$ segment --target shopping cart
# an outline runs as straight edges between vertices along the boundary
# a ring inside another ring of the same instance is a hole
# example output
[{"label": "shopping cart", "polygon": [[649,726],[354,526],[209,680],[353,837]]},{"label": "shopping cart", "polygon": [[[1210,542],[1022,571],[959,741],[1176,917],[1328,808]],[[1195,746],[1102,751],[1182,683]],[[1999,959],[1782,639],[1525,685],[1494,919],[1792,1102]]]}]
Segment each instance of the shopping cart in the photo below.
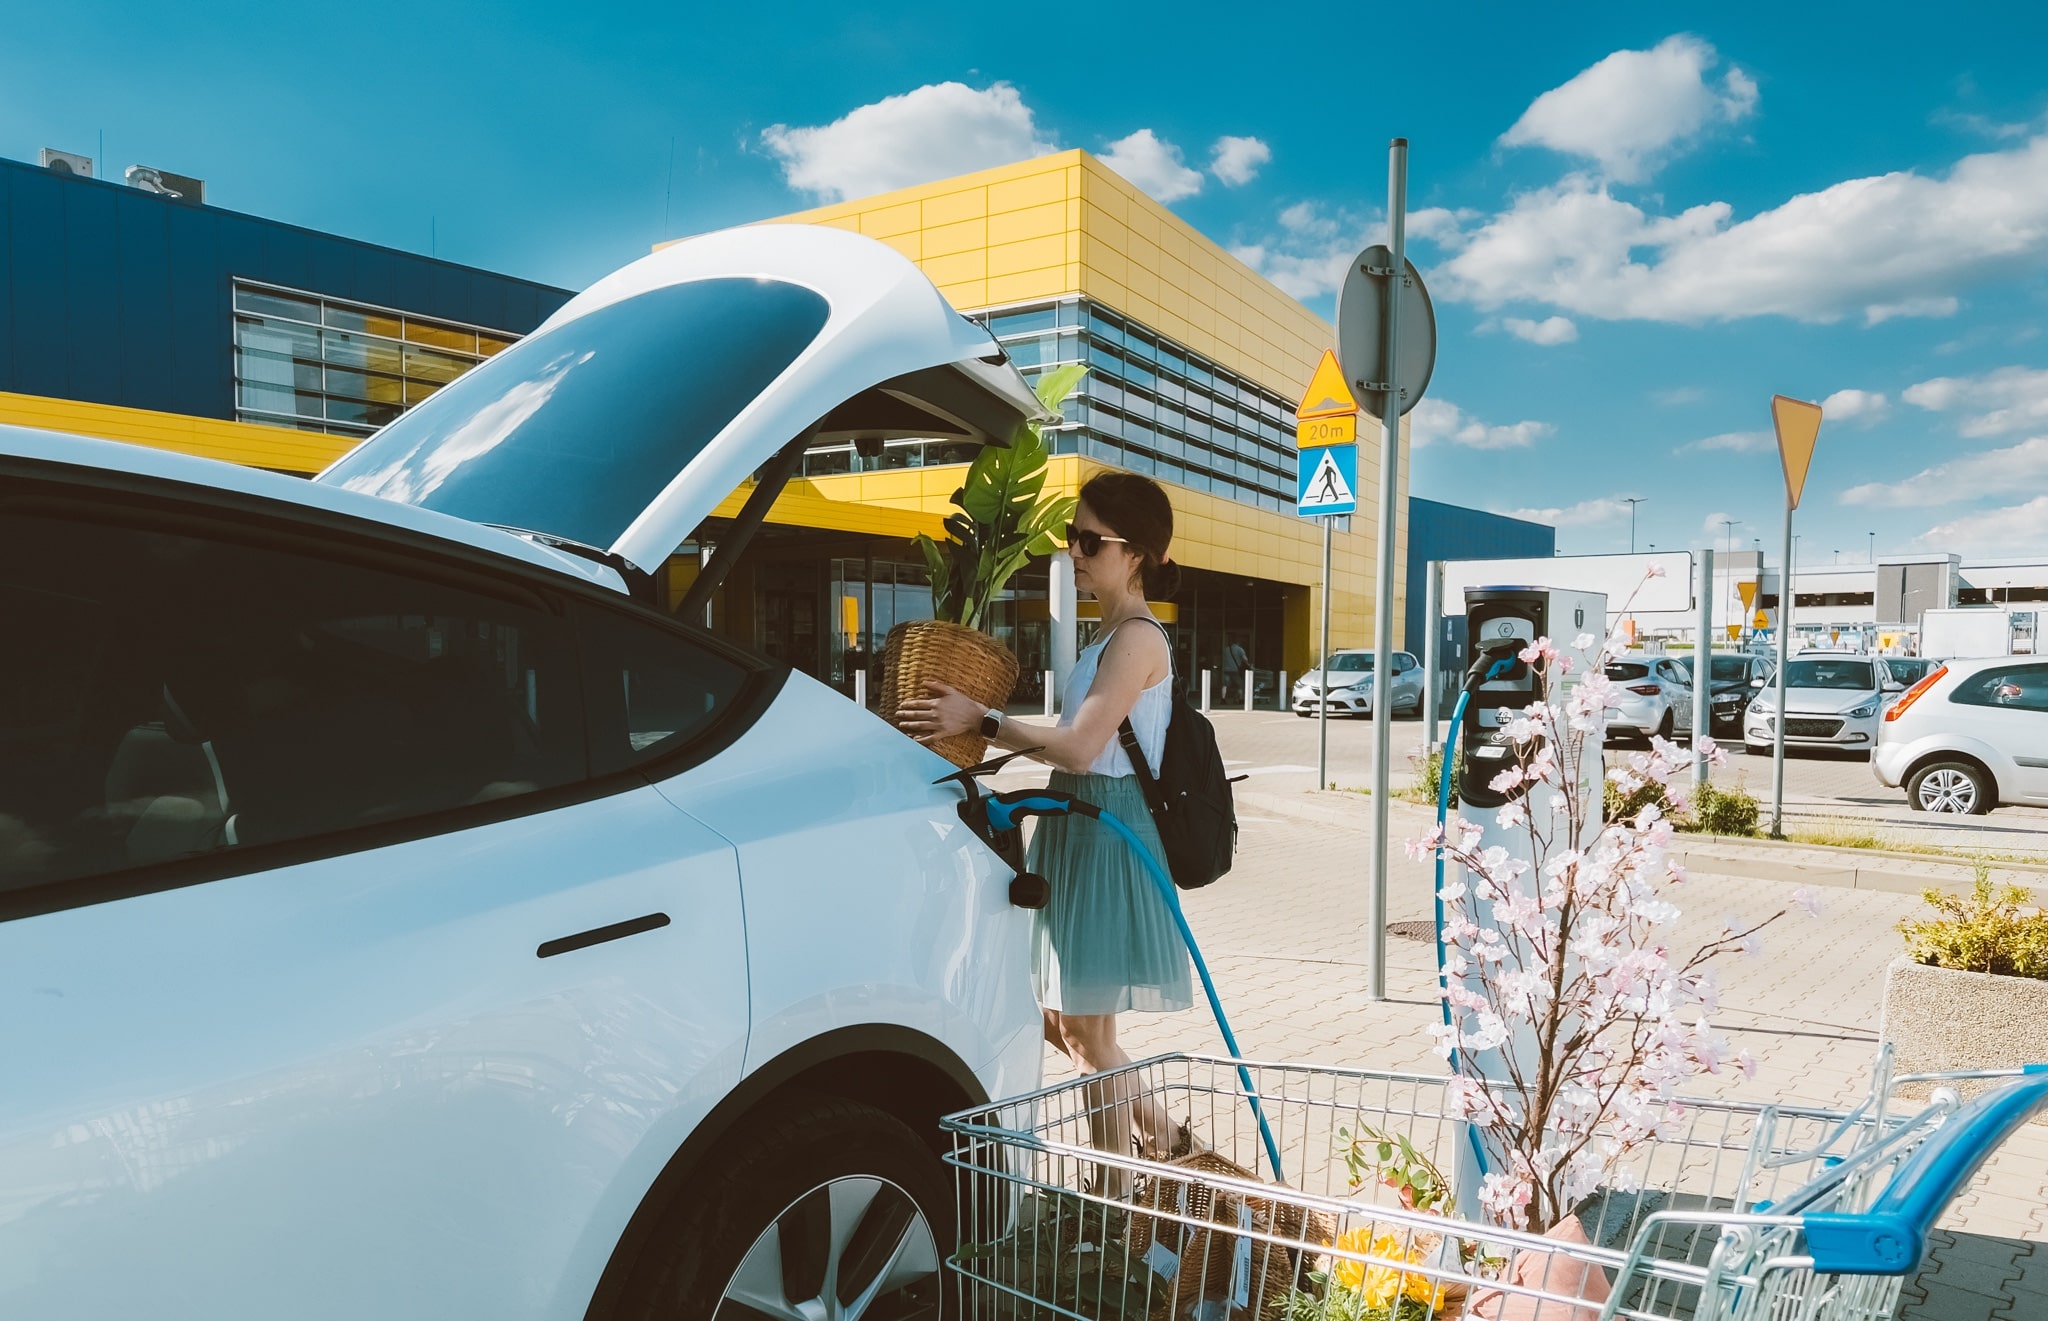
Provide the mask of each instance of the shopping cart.
[{"label": "shopping cart", "polygon": [[[1475,1208],[1433,1206],[1414,1189],[1441,1191],[1467,1137],[1439,1076],[1165,1055],[947,1117],[958,1188],[958,1248],[951,1264],[962,1317],[1091,1321],[1425,1321],[1469,1316],[1494,1321],[1883,1321],[1892,1315],[1903,1275],[1917,1266],[1930,1225],[1991,1150],[2048,1099],[2048,1070],[2013,1076],[1966,1106],[1950,1091],[1910,1114],[1887,1115],[1896,1085],[1881,1058],[1868,1100],[1849,1111],[1720,1100],[1688,1101],[1673,1131],[1632,1151],[1623,1174],[1545,1236],[1506,1230],[1478,1221]],[[1091,1116],[1151,1098],[1203,1141],[1181,1156],[1117,1156],[1091,1146]],[[1276,1185],[1250,1097],[1255,1094],[1290,1178]]]}]

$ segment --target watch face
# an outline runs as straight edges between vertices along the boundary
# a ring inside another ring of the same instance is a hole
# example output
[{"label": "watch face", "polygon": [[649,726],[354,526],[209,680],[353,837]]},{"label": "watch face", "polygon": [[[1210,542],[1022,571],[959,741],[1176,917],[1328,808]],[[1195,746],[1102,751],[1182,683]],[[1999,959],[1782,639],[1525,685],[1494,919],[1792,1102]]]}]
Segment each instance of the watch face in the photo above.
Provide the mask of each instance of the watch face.
[{"label": "watch face", "polygon": [[983,737],[992,738],[1000,732],[1001,717],[998,713],[991,711],[984,715],[980,724],[980,731]]}]

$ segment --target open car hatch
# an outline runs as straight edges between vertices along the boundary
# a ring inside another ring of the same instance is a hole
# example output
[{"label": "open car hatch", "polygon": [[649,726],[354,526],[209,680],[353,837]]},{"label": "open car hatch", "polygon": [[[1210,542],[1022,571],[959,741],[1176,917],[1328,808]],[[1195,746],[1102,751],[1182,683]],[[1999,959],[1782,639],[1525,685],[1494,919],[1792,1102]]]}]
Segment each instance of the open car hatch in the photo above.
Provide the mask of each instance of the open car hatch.
[{"label": "open car hatch", "polygon": [[1007,444],[1022,422],[1046,415],[1034,393],[986,330],[955,312],[919,268],[883,243],[838,229],[777,223],[722,231],[684,240],[624,267],[568,302],[528,337],[458,379],[339,459],[315,480],[596,551],[645,573],[661,563],[726,497],[757,472],[762,479],[733,533],[721,538],[720,561],[728,569],[811,442],[923,436]]}]

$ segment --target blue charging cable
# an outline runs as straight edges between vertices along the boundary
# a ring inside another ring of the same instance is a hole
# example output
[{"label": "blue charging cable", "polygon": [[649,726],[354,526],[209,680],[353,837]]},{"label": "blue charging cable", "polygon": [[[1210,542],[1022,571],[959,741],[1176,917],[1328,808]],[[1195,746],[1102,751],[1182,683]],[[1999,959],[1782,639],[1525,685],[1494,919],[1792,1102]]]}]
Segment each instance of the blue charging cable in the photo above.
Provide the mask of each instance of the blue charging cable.
[{"label": "blue charging cable", "polygon": [[1144,865],[1169,910],[1199,977],[1228,1052],[1237,1065],[1237,1071],[1259,1128],[1277,1182],[1285,1182],[1278,1148],[1265,1116],[1257,1092],[1223,1008],[1212,977],[1185,916],[1171,878],[1153,854],[1127,825],[1104,808],[1061,792],[1049,790],[1020,790],[988,795],[982,800],[990,826],[999,831],[1014,830],[1024,817],[1077,814],[1098,820],[1124,839]]}]

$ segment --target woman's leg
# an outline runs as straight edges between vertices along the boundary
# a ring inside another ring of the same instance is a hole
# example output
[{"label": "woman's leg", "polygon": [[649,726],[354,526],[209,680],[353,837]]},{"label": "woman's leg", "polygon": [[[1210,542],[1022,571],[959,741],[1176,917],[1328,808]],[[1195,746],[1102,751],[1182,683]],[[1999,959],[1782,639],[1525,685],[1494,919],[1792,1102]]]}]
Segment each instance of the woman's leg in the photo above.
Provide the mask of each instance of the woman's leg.
[{"label": "woman's leg", "polygon": [[[1101,1150],[1128,1152],[1133,1121],[1148,1151],[1164,1151],[1170,1148],[1176,1127],[1162,1105],[1151,1093],[1137,1094],[1134,1081],[1127,1076],[1115,1083],[1094,1084],[1087,1092],[1092,1142]],[[1070,1056],[1083,1073],[1105,1073],[1132,1063],[1115,1039],[1115,1015],[1061,1015],[1057,1019]]]}]

